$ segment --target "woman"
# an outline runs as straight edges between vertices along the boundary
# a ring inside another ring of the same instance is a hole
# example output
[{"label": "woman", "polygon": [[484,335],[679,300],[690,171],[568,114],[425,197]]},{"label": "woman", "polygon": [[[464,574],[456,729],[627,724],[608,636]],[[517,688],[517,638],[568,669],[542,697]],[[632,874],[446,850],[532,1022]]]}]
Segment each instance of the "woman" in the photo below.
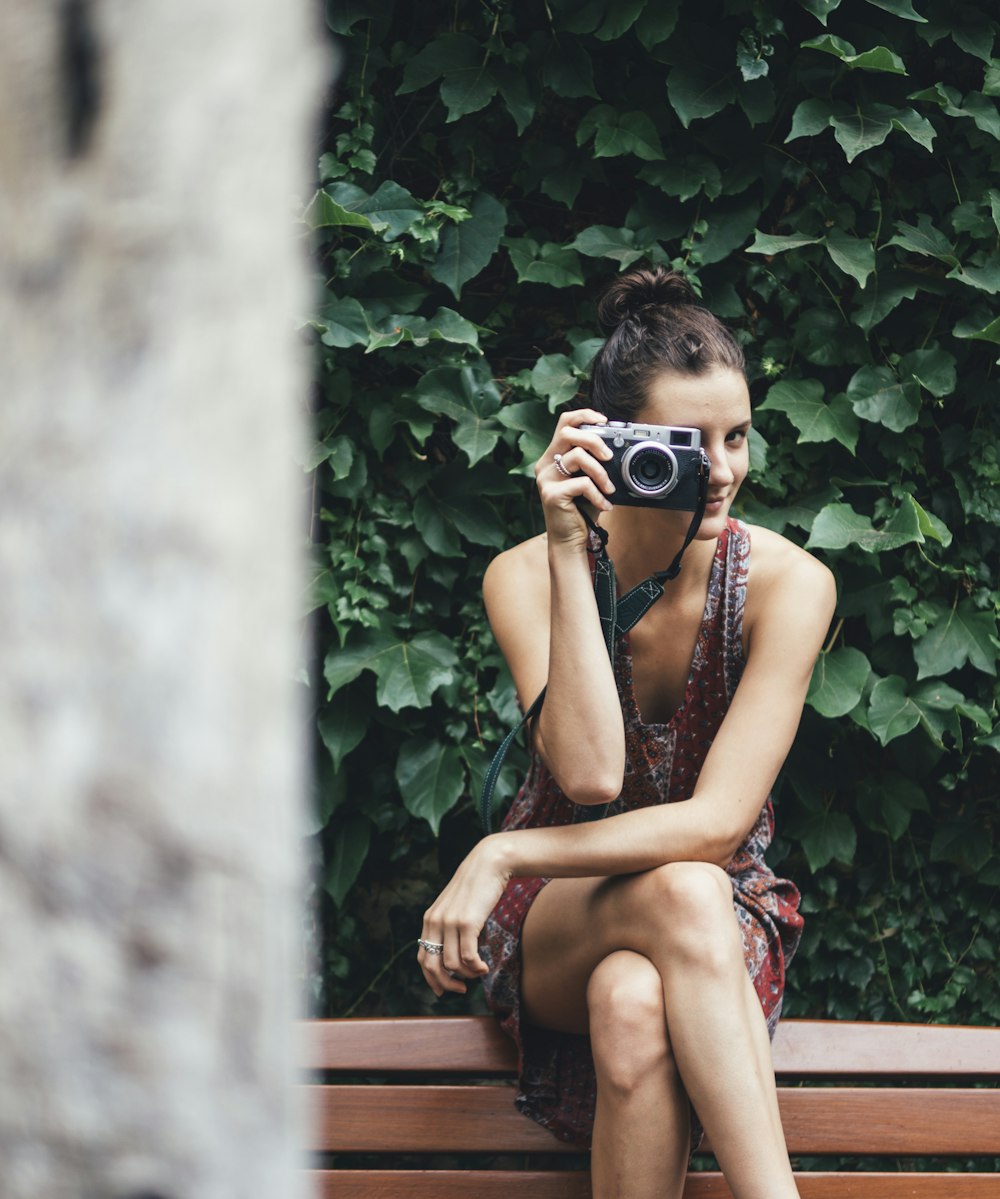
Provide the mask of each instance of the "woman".
[{"label": "woman", "polygon": [[[730,518],[730,508],[748,469],[749,398],[740,346],[678,274],[655,268],[621,275],[604,296],[598,313],[611,334],[592,366],[590,408],[563,415],[535,471],[547,532],[497,556],[483,581],[487,614],[524,706],[547,684],[545,703],[534,724],[532,768],[500,831],[478,843],[425,916],[418,961],[435,994],[466,991],[466,980],[484,976],[488,1001],[520,1048],[520,1109],[568,1140],[592,1144],[593,1194],[600,1198],[681,1197],[690,1147],[704,1126],[735,1199],[779,1199],[797,1195],[780,1125],[769,1043],[780,1012],[785,966],[801,936],[797,889],[774,876],[762,859],[774,826],[769,791],[793,740],[813,667],[835,605],[831,572],[780,535]],[[622,593],[672,562],[690,526],[691,512],[615,505],[605,441],[582,426],[612,419],[698,428],[711,462],[704,518],[683,559],[683,570],[618,647],[612,666],[600,628],[592,583],[595,543],[575,502],[582,497],[599,514]],[[593,821],[594,807],[611,803],[605,818]]]}]

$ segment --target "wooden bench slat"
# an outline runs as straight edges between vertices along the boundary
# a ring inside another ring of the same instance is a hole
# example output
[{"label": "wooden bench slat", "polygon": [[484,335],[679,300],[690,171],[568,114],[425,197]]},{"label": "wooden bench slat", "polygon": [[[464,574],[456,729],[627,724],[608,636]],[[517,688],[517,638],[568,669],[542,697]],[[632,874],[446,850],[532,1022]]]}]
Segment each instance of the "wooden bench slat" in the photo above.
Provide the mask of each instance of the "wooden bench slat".
[{"label": "wooden bench slat", "polygon": [[[574,1152],[513,1107],[511,1084],[477,1086],[314,1086],[306,1088],[314,1119],[313,1149],[356,1152],[512,1151]],[[967,1155],[1000,1153],[1000,1090],[981,1089],[865,1088],[781,1088],[778,1097],[789,1150],[792,1154]]]},{"label": "wooden bench slat", "polygon": [[[779,1077],[906,1077],[935,1076],[976,1079],[1000,1075],[1000,1029],[972,1027],[792,1020],[780,1023],[773,1044],[774,1067]],[[491,1016],[477,1017],[427,1017],[304,1021],[297,1027],[296,1041],[297,1061],[302,1068],[365,1072],[513,1073],[516,1068],[515,1048]]]},{"label": "wooden bench slat", "polygon": [[[469,1199],[508,1199],[515,1193],[519,1199],[591,1199],[590,1176],[584,1172],[492,1171],[363,1171],[311,1171],[316,1199]],[[998,1177],[980,1174],[901,1173],[883,1174],[867,1172],[844,1174],[813,1172],[795,1175],[801,1199],[939,1199],[944,1193],[951,1199],[997,1199]],[[684,1191],[684,1199],[733,1199],[730,1191],[720,1173],[689,1174]]]}]

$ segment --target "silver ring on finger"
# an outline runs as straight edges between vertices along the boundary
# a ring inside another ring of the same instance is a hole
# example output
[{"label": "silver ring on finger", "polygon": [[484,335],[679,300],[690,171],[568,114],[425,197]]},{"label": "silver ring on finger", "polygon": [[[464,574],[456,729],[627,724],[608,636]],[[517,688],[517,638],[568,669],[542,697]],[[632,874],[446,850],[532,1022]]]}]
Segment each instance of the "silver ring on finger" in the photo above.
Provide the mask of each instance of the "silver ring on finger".
[{"label": "silver ring on finger", "polygon": [[564,477],[569,478],[573,477],[571,472],[567,470],[563,464],[563,455],[559,453],[555,453],[553,456],[553,463],[556,468]]},{"label": "silver ring on finger", "polygon": [[425,950],[428,954],[435,955],[439,955],[443,952],[444,944],[435,943],[422,939],[418,939],[418,945]]}]

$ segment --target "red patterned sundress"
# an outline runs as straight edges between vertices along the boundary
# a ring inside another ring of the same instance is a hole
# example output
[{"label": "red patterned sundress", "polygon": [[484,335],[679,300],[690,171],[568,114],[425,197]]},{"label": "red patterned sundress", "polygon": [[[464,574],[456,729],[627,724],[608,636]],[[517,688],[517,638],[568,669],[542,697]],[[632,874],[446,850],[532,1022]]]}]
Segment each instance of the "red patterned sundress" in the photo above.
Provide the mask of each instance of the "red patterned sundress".
[{"label": "red patterned sundress", "polygon": [[[616,645],[615,674],[624,715],[626,762],[623,790],[607,814],[690,798],[708,751],[728,709],[745,666],[742,629],[750,551],[750,533],[746,525],[730,517],[717,543],[703,616],[683,701],[668,723],[643,724],[635,701],[628,635]],[[518,1047],[520,1077],[515,1106],[563,1140],[589,1146],[596,1102],[596,1080],[589,1037],[536,1028],[522,1019],[520,1003],[520,933],[530,905],[549,879],[518,878],[511,880],[486,923],[480,939],[481,952],[491,968],[483,983],[488,1005]],[[773,807],[769,796],[750,832],[728,867],[747,970],[754,984],[772,1038],[780,1015],[786,966],[797,948],[802,932],[798,890],[791,882],[776,877],[763,859],[773,835]],[[504,829],[557,826],[592,818],[593,809],[573,803],[560,789],[540,758],[534,755],[525,782],[502,824]]]}]

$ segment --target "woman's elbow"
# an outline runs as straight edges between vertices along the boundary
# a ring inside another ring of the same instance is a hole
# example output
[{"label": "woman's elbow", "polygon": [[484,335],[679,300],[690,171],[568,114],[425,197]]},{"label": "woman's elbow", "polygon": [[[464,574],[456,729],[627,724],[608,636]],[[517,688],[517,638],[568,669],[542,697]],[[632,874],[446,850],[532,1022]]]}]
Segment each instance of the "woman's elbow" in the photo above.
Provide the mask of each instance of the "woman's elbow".
[{"label": "woman's elbow", "polygon": [[585,806],[598,806],[610,804],[616,800],[621,793],[623,782],[623,776],[615,777],[611,776],[606,779],[600,779],[589,777],[582,779],[577,783],[569,783],[562,788],[567,796],[576,803]]},{"label": "woman's elbow", "polygon": [[624,780],[624,762],[619,769],[615,763],[602,767],[581,763],[567,769],[551,772],[563,793],[575,803],[586,806],[596,806],[612,803],[621,793]]}]

